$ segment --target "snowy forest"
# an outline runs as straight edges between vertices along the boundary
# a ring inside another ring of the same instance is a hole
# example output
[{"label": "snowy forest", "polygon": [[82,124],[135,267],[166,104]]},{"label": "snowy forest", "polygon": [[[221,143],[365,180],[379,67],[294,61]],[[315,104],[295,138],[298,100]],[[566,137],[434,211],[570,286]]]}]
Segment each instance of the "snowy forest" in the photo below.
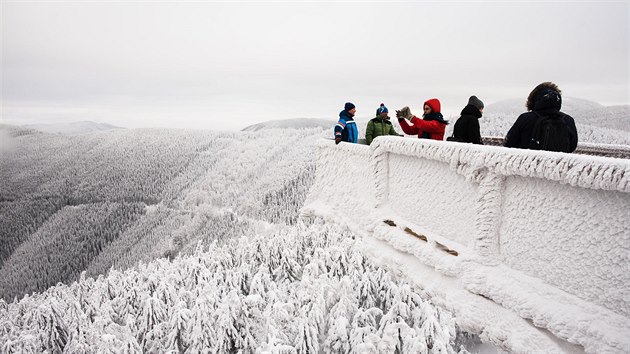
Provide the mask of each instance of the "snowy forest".
[{"label": "snowy forest", "polygon": [[[332,127],[297,129],[260,126],[244,132],[221,132],[163,129],[121,129],[73,135],[44,133],[28,128],[0,124],[0,352],[88,353],[92,352],[267,353],[468,353],[484,348],[478,336],[462,330],[453,314],[437,304],[416,284],[365,255],[357,247],[363,239],[352,230],[316,217],[299,216],[316,174],[316,145],[332,135]],[[628,131],[577,122],[581,143],[630,146]],[[501,136],[509,129],[508,114],[490,115],[480,122],[483,136]],[[499,348],[485,347],[485,351],[498,352]]]}]

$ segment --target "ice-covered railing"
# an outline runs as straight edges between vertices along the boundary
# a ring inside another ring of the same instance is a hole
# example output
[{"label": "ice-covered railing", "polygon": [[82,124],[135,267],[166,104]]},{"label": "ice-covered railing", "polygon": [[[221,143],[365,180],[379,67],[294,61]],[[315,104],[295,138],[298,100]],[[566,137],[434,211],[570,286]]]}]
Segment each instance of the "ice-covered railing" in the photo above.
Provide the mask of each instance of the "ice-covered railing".
[{"label": "ice-covered railing", "polygon": [[[583,346],[587,352],[626,352],[630,350],[627,334],[630,329],[629,269],[630,225],[630,161],[601,157],[394,137],[379,137],[370,147],[322,141],[319,147],[316,180],[305,205],[306,210],[367,227],[375,236],[413,255],[443,275],[459,277],[461,286],[471,292],[482,295],[534,322],[536,326],[546,328],[558,337]],[[391,215],[417,232],[429,236],[428,244],[403,233],[395,234],[381,219]],[[436,245],[438,240],[459,255],[442,262],[423,245]]]},{"label": "ice-covered railing", "polygon": [[338,219],[344,219],[351,215],[360,215],[365,213],[357,213],[358,209],[370,210],[376,207],[376,198],[373,166],[371,162],[371,152],[368,145],[342,143],[336,146],[332,141],[322,139],[317,148],[317,168],[314,185],[309,192],[308,212],[313,211],[319,214],[334,210]]},{"label": "ice-covered railing", "polygon": [[[574,153],[588,155],[600,156],[617,158],[630,159],[630,146],[625,145],[605,144],[585,143],[579,142]],[[485,145],[499,146],[503,146],[504,141],[504,137],[482,137],[482,140]]]}]

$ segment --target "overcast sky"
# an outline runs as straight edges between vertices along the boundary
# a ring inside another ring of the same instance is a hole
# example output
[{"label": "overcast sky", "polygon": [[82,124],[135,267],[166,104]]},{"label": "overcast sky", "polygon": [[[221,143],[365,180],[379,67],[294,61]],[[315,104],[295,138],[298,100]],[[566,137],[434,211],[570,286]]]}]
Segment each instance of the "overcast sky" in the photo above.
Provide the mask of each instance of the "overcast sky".
[{"label": "overcast sky", "polygon": [[2,123],[16,124],[47,123],[89,120],[129,127],[172,127],[235,130],[266,120],[306,117],[336,119],[346,100],[356,104],[358,117],[371,117],[382,101],[392,110],[408,104],[414,113],[421,113],[422,102],[435,96],[442,101],[444,116],[457,116],[472,93],[488,104],[505,99],[526,97],[533,87],[546,80],[558,83],[564,95],[591,100],[606,105],[629,104],[628,44],[629,40],[628,2],[585,1],[467,2],[301,2],[97,1],[1,1],[2,43]]}]

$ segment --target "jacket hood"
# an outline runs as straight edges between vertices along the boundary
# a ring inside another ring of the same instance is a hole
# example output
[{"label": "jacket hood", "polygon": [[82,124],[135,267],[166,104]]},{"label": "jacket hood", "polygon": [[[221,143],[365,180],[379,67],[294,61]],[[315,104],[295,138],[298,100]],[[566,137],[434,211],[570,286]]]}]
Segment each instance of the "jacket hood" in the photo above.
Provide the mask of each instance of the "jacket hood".
[{"label": "jacket hood", "polygon": [[340,118],[344,118],[344,120],[353,120],[353,117],[355,117],[348,112],[349,111],[344,110],[340,112],[339,115]]},{"label": "jacket hood", "polygon": [[428,105],[431,109],[433,114],[434,113],[441,113],[441,106],[440,102],[437,98],[433,98],[424,102],[423,106],[424,108],[424,105]]},{"label": "jacket hood", "polygon": [[528,111],[537,110],[555,109],[560,110],[562,102],[561,99],[561,91],[556,84],[549,82],[545,82],[540,84],[531,91],[527,99],[526,106]]},{"label": "jacket hood", "polygon": [[481,118],[482,117],[482,113],[481,112],[478,108],[473,105],[469,104],[470,105],[465,106],[461,113],[462,117],[464,115],[473,116],[477,118]]},{"label": "jacket hood", "polygon": [[562,101],[561,97],[559,93],[550,89],[545,89],[536,96],[533,109],[534,111],[549,110],[560,110],[561,108]]}]

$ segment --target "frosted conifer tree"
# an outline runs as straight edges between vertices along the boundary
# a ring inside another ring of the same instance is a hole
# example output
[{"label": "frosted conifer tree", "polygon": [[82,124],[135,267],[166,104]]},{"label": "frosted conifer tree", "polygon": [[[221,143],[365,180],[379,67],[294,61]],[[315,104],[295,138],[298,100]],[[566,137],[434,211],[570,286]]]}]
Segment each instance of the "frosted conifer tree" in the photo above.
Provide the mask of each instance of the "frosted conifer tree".
[{"label": "frosted conifer tree", "polygon": [[143,307],[139,317],[138,330],[138,340],[142,345],[144,349],[152,346],[147,342],[152,342],[155,338],[155,332],[153,337],[148,338],[148,335],[154,331],[157,327],[157,325],[161,323],[167,319],[167,313],[162,302],[156,296],[147,296],[144,301]]},{"label": "frosted conifer tree", "polygon": [[295,261],[290,252],[289,249],[286,248],[282,250],[282,255],[279,261],[279,266],[273,271],[274,279],[277,281],[287,280],[291,282],[299,279],[301,275],[301,266]]},{"label": "frosted conifer tree", "polygon": [[326,352],[342,353],[346,353],[350,351],[350,325],[353,318],[358,309],[352,286],[350,279],[346,276],[340,280],[337,293],[338,299],[337,303],[331,308],[328,319],[328,331],[324,344]]},{"label": "frosted conifer tree", "polygon": [[169,324],[170,329],[167,338],[166,349],[172,351],[184,352],[190,344],[191,312],[187,307],[185,303],[180,301],[175,307],[172,312]]},{"label": "frosted conifer tree", "polygon": [[368,272],[364,272],[361,276],[359,287],[359,305],[361,308],[365,308],[369,309],[378,305],[377,290],[376,284],[372,280],[372,278]]},{"label": "frosted conifer tree", "polygon": [[215,321],[214,326],[214,341],[213,346],[216,352],[222,353],[232,351],[239,338],[238,330],[235,326],[237,317],[241,315],[237,312],[240,307],[240,300],[234,291],[230,291],[218,306],[218,307],[213,316]]},{"label": "frosted conifer tree", "polygon": [[299,353],[319,353],[319,337],[318,333],[319,331],[317,326],[311,319],[309,312],[310,304],[300,308],[300,313],[297,319],[297,335],[294,343],[296,348]]},{"label": "frosted conifer tree", "polygon": [[46,339],[43,342],[43,348],[52,352],[63,351],[64,348],[69,338],[68,328],[62,317],[62,313],[60,312],[58,303],[55,301],[50,303],[50,305],[44,305],[40,306],[39,319],[39,326],[48,334]]},{"label": "frosted conifer tree", "polygon": [[350,335],[350,339],[353,351],[356,353],[377,353],[377,348],[380,338],[377,333],[379,319],[382,315],[382,311],[379,309],[374,307],[366,310],[359,308],[354,317],[352,323]]},{"label": "frosted conifer tree", "polygon": [[454,325],[450,317],[447,313],[443,313],[439,308],[433,307],[426,304],[424,307],[424,321],[421,328],[421,337],[424,337],[428,348],[437,353],[446,353],[450,347],[450,342],[454,339],[455,331]]},{"label": "frosted conifer tree", "polygon": [[214,310],[214,306],[211,302],[213,298],[205,294],[210,294],[210,290],[201,291],[196,300],[192,311],[193,315],[193,321],[190,338],[190,343],[189,350],[192,352],[202,352],[203,350],[211,347],[213,340],[211,334],[213,330],[213,324],[211,318],[211,314]]},{"label": "frosted conifer tree", "polygon": [[401,292],[402,287],[391,286],[390,288],[394,296],[392,303],[387,313],[382,317],[380,325],[379,332],[384,341],[390,344],[393,343],[395,347],[399,352],[403,350],[408,343],[412,342],[412,337],[414,332],[406,322],[409,317],[409,305],[401,299]]}]

